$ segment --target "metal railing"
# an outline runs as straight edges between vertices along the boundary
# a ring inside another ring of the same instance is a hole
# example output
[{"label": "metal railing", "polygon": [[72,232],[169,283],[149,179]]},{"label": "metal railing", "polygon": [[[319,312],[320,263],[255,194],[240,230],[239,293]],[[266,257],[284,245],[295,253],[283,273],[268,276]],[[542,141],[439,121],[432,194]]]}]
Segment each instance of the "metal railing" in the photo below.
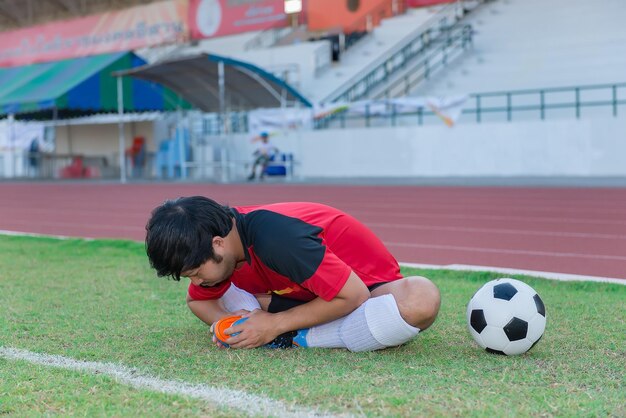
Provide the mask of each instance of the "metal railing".
[{"label": "metal railing", "polygon": [[[426,50],[401,77],[392,82],[381,91],[376,94],[372,95],[372,98],[384,98],[398,97],[407,95],[419,84],[423,81],[428,79],[435,73],[448,65],[465,52],[472,44],[472,27],[469,25],[462,25],[453,27],[446,31],[430,45]],[[397,70],[407,65],[407,61],[402,61],[398,66]],[[380,84],[385,83],[390,77],[388,76],[380,80]],[[427,31],[424,35],[428,37],[429,33]]]},{"label": "metal railing", "polygon": [[413,61],[412,69],[407,71],[406,75],[387,87],[381,96],[394,97],[399,89],[403,95],[422,81],[429,78],[436,71],[444,67],[472,45],[472,30],[470,25],[458,25],[450,27],[443,27],[424,31],[420,37],[384,62],[376,67],[362,79],[333,101],[337,102],[356,101],[368,97],[370,93],[391,80],[396,74],[404,69]]},{"label": "metal railing", "polygon": [[111,160],[105,156],[74,154],[38,153],[31,153],[26,150],[15,150],[0,154],[0,178],[58,179],[107,179],[119,177],[119,167],[116,160]]},{"label": "metal railing", "polygon": [[[457,123],[511,122],[516,121],[559,119],[569,118],[578,119],[585,117],[617,117],[626,105],[626,83],[533,89],[478,93],[470,94]],[[440,114],[424,109],[412,112],[396,112],[393,108],[386,114],[371,114],[366,111],[364,115],[336,114],[334,119],[329,123],[318,124],[317,129],[401,126],[441,124]]]},{"label": "metal railing", "polygon": [[[606,84],[522,90],[503,92],[478,93],[470,95],[470,102],[474,107],[464,109],[462,113],[473,116],[478,124],[490,114],[496,114],[505,115],[507,121],[511,121],[522,113],[525,115],[543,120],[556,114],[574,117],[579,120],[587,110],[592,109],[605,108],[616,118],[620,106],[626,104],[626,83],[618,83],[614,84]],[[620,94],[624,98],[620,101]]]},{"label": "metal railing", "polygon": [[414,58],[425,51],[426,47],[443,33],[449,31],[451,26],[457,21],[459,4],[456,3],[445,7],[412,33],[404,38],[398,45],[361,73],[356,75],[328,96],[326,102],[354,101],[364,97],[367,92],[389,79],[392,74],[400,70]]},{"label": "metal railing", "polygon": [[[248,160],[226,159],[227,160],[201,161],[189,161],[184,163],[187,169],[187,178],[191,179],[202,180],[211,179],[219,182],[244,181],[251,172],[252,162]],[[266,179],[273,178],[279,178],[286,181],[294,179],[294,169],[297,164],[293,159],[293,155],[291,153],[289,158],[284,159],[286,160],[274,161],[268,163],[267,167],[271,167],[284,168],[284,174],[273,174],[265,176]]]},{"label": "metal railing", "polygon": [[248,132],[248,113],[243,111],[239,111],[237,112],[229,112],[226,117],[227,118],[226,127],[220,115],[216,113],[206,113],[196,116],[191,119],[193,133],[200,136],[207,135],[219,136],[227,133],[244,133]]}]

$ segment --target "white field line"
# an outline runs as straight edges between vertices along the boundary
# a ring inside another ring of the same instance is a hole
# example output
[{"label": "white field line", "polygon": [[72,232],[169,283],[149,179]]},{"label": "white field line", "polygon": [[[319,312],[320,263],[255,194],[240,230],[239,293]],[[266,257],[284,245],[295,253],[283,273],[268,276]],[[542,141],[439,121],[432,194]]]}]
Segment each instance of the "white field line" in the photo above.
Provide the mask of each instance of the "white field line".
[{"label": "white field line", "polygon": [[[123,226],[111,224],[107,224],[99,225],[91,223],[65,222],[57,221],[40,221],[36,223],[41,226],[54,227],[65,227],[85,229],[86,228],[92,229],[107,230],[111,230],[134,231],[144,230],[144,227],[132,226]],[[27,220],[12,220],[11,222],[14,224],[27,225],[31,225],[33,221]]]},{"label": "white field line", "polygon": [[44,238],[50,238],[63,240],[72,239],[95,240],[92,238],[88,238],[77,237],[58,235],[54,235],[34,233],[14,231],[4,230],[0,230],[0,235],[15,236],[24,236]]},{"label": "white field line", "polygon": [[591,276],[568,274],[561,273],[526,270],[487,266],[465,265],[461,264],[443,265],[422,264],[401,262],[401,266],[425,269],[444,270],[467,271],[484,271],[500,273],[511,275],[523,275],[547,279],[565,281],[585,281],[611,283],[623,285],[626,285],[626,279]]},{"label": "white field line", "polygon": [[51,367],[90,373],[96,375],[103,375],[111,378],[120,383],[139,389],[149,390],[170,395],[178,395],[202,400],[217,407],[225,407],[238,410],[250,416],[301,417],[330,417],[334,415],[284,404],[283,402],[237,390],[213,387],[200,384],[192,384],[176,380],[165,380],[141,373],[137,370],[116,364],[77,360],[57,355],[43,354],[15,348],[0,346],[0,357],[11,360],[20,360],[35,364]]}]

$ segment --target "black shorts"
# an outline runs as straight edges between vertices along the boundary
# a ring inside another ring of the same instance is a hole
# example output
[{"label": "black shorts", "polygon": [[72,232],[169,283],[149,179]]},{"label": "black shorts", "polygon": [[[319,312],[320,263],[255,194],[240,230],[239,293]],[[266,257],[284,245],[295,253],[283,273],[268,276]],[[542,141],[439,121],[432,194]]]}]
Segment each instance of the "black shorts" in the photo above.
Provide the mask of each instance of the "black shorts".
[{"label": "black shorts", "polygon": [[[271,301],[268,307],[268,313],[275,313],[282,312],[297,306],[307,303],[307,301],[303,301],[294,299],[290,299],[276,294],[272,294]],[[390,282],[380,282],[367,287],[370,291],[370,292],[379,287]]]}]

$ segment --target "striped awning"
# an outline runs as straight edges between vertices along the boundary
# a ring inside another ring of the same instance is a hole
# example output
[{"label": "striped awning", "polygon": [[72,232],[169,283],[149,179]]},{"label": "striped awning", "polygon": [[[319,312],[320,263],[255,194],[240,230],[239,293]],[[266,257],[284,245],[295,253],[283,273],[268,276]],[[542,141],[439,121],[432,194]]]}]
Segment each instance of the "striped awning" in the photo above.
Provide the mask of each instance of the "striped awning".
[{"label": "striped awning", "polygon": [[[146,62],[131,52],[122,52],[9,68],[0,68],[0,114],[14,114],[20,118],[50,118],[53,112],[60,118],[74,117],[87,114],[117,112],[117,81],[112,72],[143,66]],[[155,111],[162,111],[191,108],[190,104],[168,88],[149,81],[128,78],[123,80],[124,98],[124,110],[128,112]]]}]

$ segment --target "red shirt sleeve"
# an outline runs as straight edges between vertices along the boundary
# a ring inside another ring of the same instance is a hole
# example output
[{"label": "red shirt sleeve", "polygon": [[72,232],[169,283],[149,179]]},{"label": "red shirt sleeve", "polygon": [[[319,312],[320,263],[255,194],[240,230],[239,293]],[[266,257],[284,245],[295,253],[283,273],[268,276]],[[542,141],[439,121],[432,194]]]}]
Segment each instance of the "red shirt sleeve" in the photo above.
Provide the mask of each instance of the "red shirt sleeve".
[{"label": "red shirt sleeve", "polygon": [[326,246],[326,249],[324,257],[318,268],[313,275],[302,283],[301,286],[309,290],[326,301],[329,301],[336,297],[347,281],[352,269],[340,259]]},{"label": "red shirt sleeve", "polygon": [[228,279],[214,286],[208,287],[203,287],[195,285],[191,282],[188,288],[188,294],[191,299],[196,300],[213,300],[221,298],[226,292],[230,286],[231,281],[232,280]]}]

